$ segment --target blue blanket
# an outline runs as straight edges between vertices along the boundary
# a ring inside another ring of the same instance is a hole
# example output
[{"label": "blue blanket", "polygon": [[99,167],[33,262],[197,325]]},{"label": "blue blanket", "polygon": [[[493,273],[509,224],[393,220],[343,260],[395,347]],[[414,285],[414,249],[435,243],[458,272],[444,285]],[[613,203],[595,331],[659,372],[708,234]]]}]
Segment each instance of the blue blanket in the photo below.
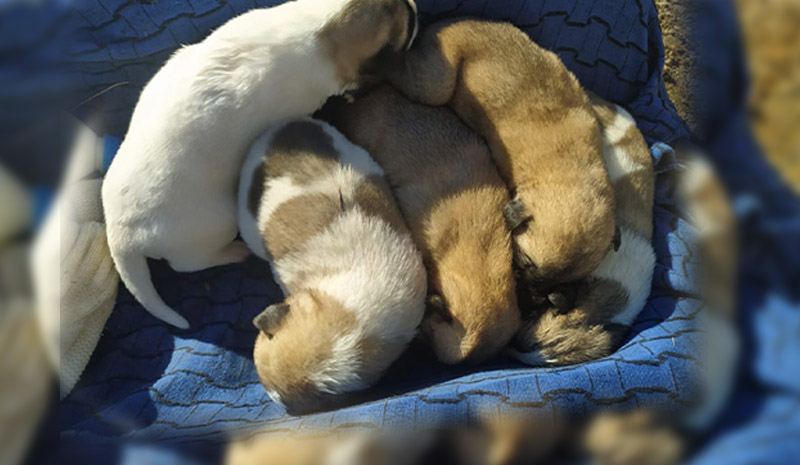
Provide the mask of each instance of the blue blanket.
[{"label": "blue blanket", "polygon": [[[693,348],[699,302],[695,298],[692,230],[680,205],[674,204],[666,177],[658,177],[654,216],[657,265],[650,298],[624,346],[609,358],[559,369],[531,369],[502,358],[478,367],[444,367],[434,363],[424,347],[415,346],[392,367],[384,379],[351,407],[304,417],[291,417],[269,400],[257,380],[250,355],[256,333],[250,322],[255,313],[282,297],[265,264],[253,258],[243,265],[223,267],[192,274],[177,274],[162,263],[152,263],[154,279],[162,297],[190,321],[191,329],[182,332],[153,319],[124,289],[82,381],[60,407],[61,447],[70,463],[135,463],[152,450],[136,444],[158,440],[182,460],[213,464],[230,434],[245,434],[253,430],[300,430],[320,425],[335,428],[433,427],[463,423],[489,412],[514,410],[547,417],[557,409],[582,416],[604,406],[665,405],[679,409],[688,403],[697,366]],[[512,21],[543,46],[555,51],[588,89],[629,109],[650,144],[660,172],[675,169],[667,143],[692,136],[666,95],[662,78],[663,48],[654,4],[645,0],[419,0],[422,23],[445,17],[468,15]],[[122,137],[140,89],[178,45],[200,41],[212,28],[251,8],[279,3],[261,0],[174,0],[168,1],[100,0],[76,5],[79,14],[72,18],[80,33],[69,45],[68,72],[81,77],[77,95],[84,97],[107,91],[76,111],[94,122],[96,130]]]}]

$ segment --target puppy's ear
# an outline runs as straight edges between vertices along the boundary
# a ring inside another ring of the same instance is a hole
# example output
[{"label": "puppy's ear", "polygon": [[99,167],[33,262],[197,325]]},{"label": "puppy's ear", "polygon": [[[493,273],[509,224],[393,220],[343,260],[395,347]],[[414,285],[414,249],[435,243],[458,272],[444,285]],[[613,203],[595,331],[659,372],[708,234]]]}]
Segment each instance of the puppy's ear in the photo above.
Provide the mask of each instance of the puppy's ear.
[{"label": "puppy's ear", "polygon": [[619,226],[615,226],[615,232],[612,241],[612,245],[615,252],[617,252],[619,249],[621,245],[621,232]]},{"label": "puppy's ear", "polygon": [[506,204],[503,211],[507,226],[510,231],[514,232],[533,219],[531,216],[527,215],[526,209],[524,205],[520,200],[515,198]]},{"label": "puppy's ear", "polygon": [[268,307],[253,319],[253,323],[255,327],[265,334],[271,339],[276,331],[279,329],[290,309],[290,305],[285,303],[278,303]]}]

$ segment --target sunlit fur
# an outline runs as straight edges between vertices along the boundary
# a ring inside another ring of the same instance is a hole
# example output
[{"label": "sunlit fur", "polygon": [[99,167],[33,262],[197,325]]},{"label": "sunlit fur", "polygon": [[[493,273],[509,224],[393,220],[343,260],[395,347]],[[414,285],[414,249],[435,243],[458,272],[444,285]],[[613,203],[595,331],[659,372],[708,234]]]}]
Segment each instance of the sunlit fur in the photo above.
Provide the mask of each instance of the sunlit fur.
[{"label": "sunlit fur", "polygon": [[259,133],[275,122],[312,113],[329,97],[360,86],[363,70],[371,80],[380,72],[380,65],[404,50],[414,30],[409,30],[414,14],[406,0],[296,0],[272,8],[254,9],[229,21],[199,43],[179,49],[143,89],[124,140],[107,174],[102,193],[111,253],[125,285],[152,315],[184,329],[189,323],[163,302],[151,283],[146,258],[166,259],[176,271],[194,271],[241,260],[249,253],[241,242],[234,242],[237,232],[235,192],[239,171],[248,147]]},{"label": "sunlit fur", "polygon": [[502,208],[510,200],[506,187],[493,165],[488,147],[447,108],[434,108],[412,102],[388,86],[383,86],[350,105],[331,105],[322,111],[352,140],[367,149],[384,170],[417,244],[424,256],[428,273],[428,293],[438,300],[441,308],[430,308],[421,328],[439,359],[446,363],[482,360],[502,350],[518,328],[520,319],[515,296],[510,236],[504,223]]},{"label": "sunlit fur", "polygon": [[605,146],[604,154],[615,196],[616,221],[621,233],[619,251],[610,250],[596,269],[586,278],[576,283],[576,296],[573,308],[563,309],[548,307],[541,309],[526,309],[530,313],[515,340],[512,355],[523,362],[533,365],[561,365],[579,363],[607,356],[619,346],[629,326],[645,305],[650,291],[655,258],[651,243],[654,178],[651,154],[632,117],[622,108],[605,102],[593,96],[593,107],[604,129]]},{"label": "sunlit fur", "polygon": [[517,201],[512,223],[515,259],[525,281],[544,287],[583,278],[600,263],[611,246],[614,229],[613,191],[604,165],[601,131],[585,92],[556,55],[538,46],[524,33],[510,24],[464,20],[456,20],[436,24],[424,30],[398,70],[389,74],[391,83],[412,100],[431,105],[448,105],[469,126],[487,140],[494,160]]},{"label": "sunlit fur", "polygon": [[350,143],[337,131],[325,123],[310,119],[303,119],[276,126],[259,138],[252,148],[244,164],[239,192],[239,211],[242,236],[255,253],[269,260],[274,276],[284,290],[289,310],[285,315],[267,319],[272,327],[262,327],[254,349],[254,359],[260,379],[272,398],[294,411],[319,408],[328,396],[364,389],[376,381],[413,338],[423,315],[426,284],[422,262],[379,167],[364,150]]}]

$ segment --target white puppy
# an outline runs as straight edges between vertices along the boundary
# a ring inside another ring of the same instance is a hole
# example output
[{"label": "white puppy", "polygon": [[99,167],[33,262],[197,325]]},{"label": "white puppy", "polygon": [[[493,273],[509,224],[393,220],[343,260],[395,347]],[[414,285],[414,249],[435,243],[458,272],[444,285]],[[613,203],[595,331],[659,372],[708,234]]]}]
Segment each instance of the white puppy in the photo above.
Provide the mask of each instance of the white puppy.
[{"label": "white puppy", "polygon": [[254,350],[254,360],[262,383],[273,399],[296,411],[318,408],[328,395],[355,391],[370,386],[399,355],[414,336],[424,312],[427,274],[380,167],[366,153],[329,125],[309,118],[275,126],[254,144],[244,164],[239,192],[239,207],[241,235],[256,254],[270,261],[275,279],[281,284],[287,299],[269,307],[253,320],[260,332]]},{"label": "white puppy", "polygon": [[102,190],[110,250],[124,284],[151,314],[176,326],[187,329],[189,323],[164,303],[151,282],[146,258],[166,259],[176,271],[190,272],[242,260],[249,252],[236,238],[236,182],[246,150],[258,134],[274,122],[313,113],[329,96],[353,89],[375,78],[411,44],[417,28],[414,0],[297,0],[267,9],[256,9],[231,20],[198,44],[179,49],[146,86],[135,109],[127,135],[107,175]]}]

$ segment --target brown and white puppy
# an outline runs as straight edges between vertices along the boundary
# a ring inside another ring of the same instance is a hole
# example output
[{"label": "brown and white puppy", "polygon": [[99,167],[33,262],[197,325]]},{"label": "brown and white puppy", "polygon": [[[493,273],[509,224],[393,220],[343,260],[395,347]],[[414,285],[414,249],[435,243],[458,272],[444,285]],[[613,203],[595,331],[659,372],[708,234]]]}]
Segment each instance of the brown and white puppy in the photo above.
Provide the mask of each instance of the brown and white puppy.
[{"label": "brown and white puppy", "polygon": [[[585,279],[565,285],[557,298],[552,293],[542,309],[539,302],[527,302],[535,308],[524,309],[533,312],[525,320],[515,340],[511,354],[521,361],[535,366],[572,364],[600,358],[609,354],[618,347],[632,322],[644,306],[650,291],[655,258],[651,243],[654,188],[654,175],[651,153],[632,117],[622,108],[603,101],[592,96],[593,107],[604,130],[605,147],[603,152],[614,191],[616,210],[616,220],[621,236],[620,249],[608,251],[603,261]],[[570,298],[564,298],[563,294],[571,294]]]},{"label": "brown and white puppy", "polygon": [[176,271],[189,272],[240,261],[249,254],[245,245],[238,241],[235,192],[240,168],[249,146],[268,126],[284,120],[308,115],[318,109],[329,96],[350,91],[375,80],[391,62],[409,47],[416,33],[416,8],[413,0],[295,0],[269,8],[252,9],[220,26],[201,42],[180,48],[143,89],[133,114],[130,127],[103,183],[102,195],[110,252],[124,284],[149,313],[179,328],[189,328],[189,322],[164,303],[152,284],[146,258],[166,259]]},{"label": "brown and white puppy", "polygon": [[270,306],[253,320],[260,332],[253,353],[259,377],[272,399],[285,405],[290,412],[301,412],[320,408],[333,395],[364,389],[374,383],[414,337],[423,315],[426,284],[424,267],[381,170],[364,150],[347,141],[340,133],[326,123],[307,118],[274,126],[255,142],[244,165],[239,191],[239,218],[242,237],[254,253],[268,261],[287,298],[281,303]]},{"label": "brown and white puppy", "polygon": [[448,109],[431,107],[412,102],[385,84],[350,105],[330,105],[324,109],[325,114],[349,139],[365,148],[382,167],[406,219],[416,243],[423,255],[428,273],[428,309],[421,331],[429,339],[438,358],[445,363],[482,360],[494,354],[506,345],[518,328],[520,319],[515,294],[510,236],[504,224],[502,209],[509,199],[506,187],[493,164],[487,145]]},{"label": "brown and white puppy", "polygon": [[388,74],[391,83],[412,100],[431,105],[448,105],[469,126],[485,138],[501,174],[514,194],[514,198],[505,208],[505,215],[513,237],[516,264],[522,269],[524,280],[542,287],[583,278],[600,263],[611,246],[615,234],[613,194],[602,156],[603,146],[601,132],[585,92],[557,56],[533,43],[526,34],[509,24],[468,20],[457,20],[436,24],[424,30],[398,70]]}]

